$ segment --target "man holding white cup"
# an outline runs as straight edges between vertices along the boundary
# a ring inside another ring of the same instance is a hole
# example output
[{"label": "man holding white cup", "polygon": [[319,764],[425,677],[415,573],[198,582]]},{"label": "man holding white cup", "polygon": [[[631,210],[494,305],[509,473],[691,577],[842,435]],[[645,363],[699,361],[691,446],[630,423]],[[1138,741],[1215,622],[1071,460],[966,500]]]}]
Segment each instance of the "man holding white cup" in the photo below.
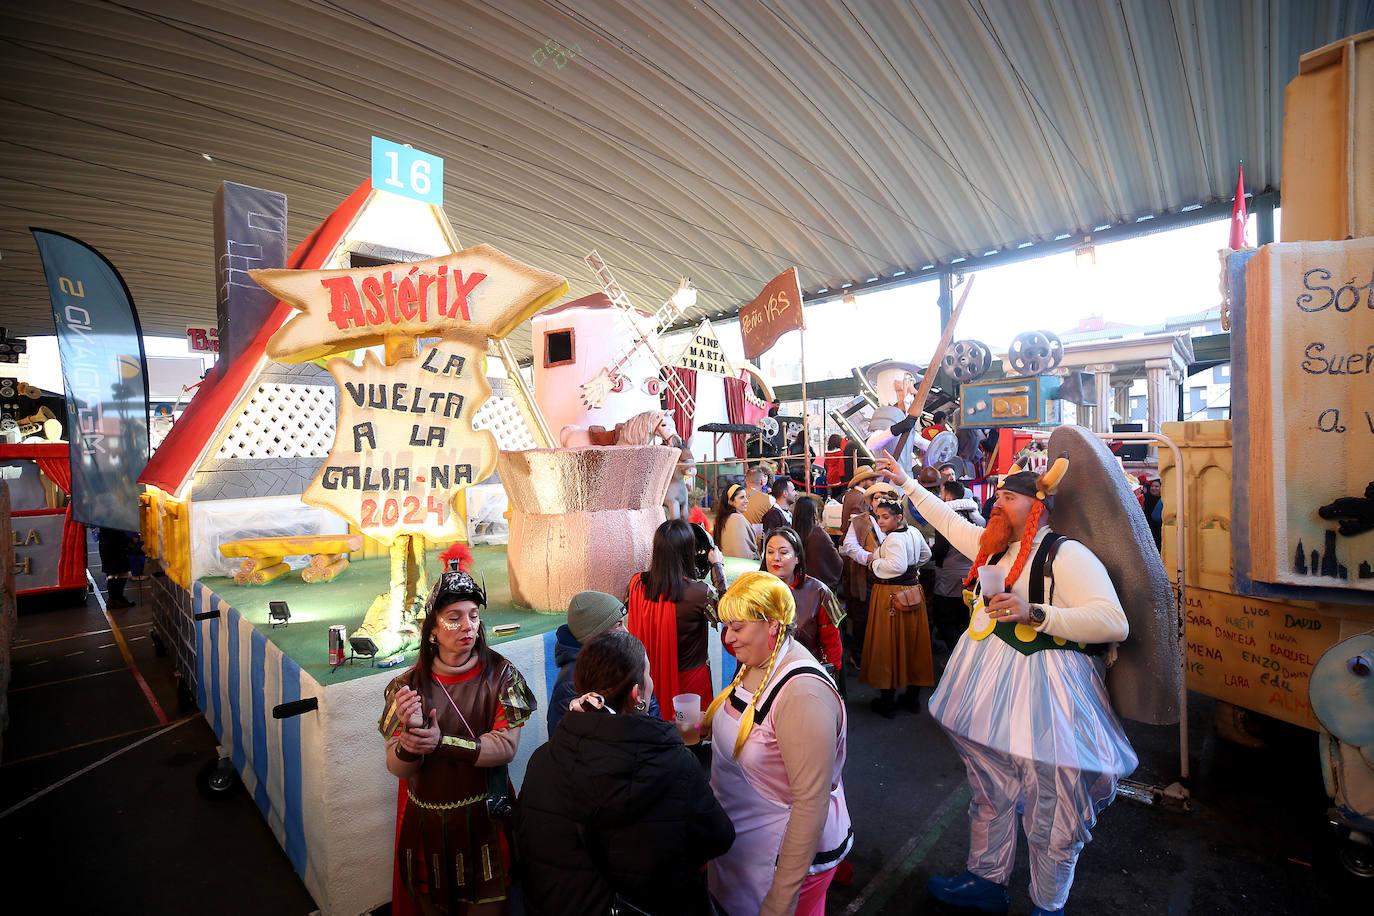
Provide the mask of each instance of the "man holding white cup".
[{"label": "man holding white cup", "polygon": [[876,466],[911,497],[917,508],[959,552],[976,557],[967,587],[977,578],[981,587],[972,593],[972,617],[928,706],[965,761],[972,793],[968,871],[956,877],[933,876],[926,887],[937,900],[996,913],[1007,912],[1009,901],[1006,888],[1014,864],[1018,806],[1030,848],[1032,916],[1062,914],[1079,854],[1100,811],[1113,799],[1117,782],[1135,769],[1138,760],[1111,706],[1104,682],[1102,656],[1128,635],[1127,619],[1105,567],[1087,547],[1050,530],[1054,488],[1068,466],[1062,458],[1044,475],[1016,471],[1003,479],[986,529],[969,523],[911,479],[887,454]]}]

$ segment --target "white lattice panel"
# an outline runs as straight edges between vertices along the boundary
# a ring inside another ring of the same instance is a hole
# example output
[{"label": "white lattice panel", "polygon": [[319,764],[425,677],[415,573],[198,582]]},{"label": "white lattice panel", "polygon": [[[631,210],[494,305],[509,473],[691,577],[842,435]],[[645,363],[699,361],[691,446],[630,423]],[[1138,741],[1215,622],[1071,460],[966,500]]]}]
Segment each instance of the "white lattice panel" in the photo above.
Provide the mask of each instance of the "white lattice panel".
[{"label": "white lattice panel", "polygon": [[215,455],[218,459],[252,459],[324,457],[328,455],[335,431],[335,389],[331,387],[264,383],[259,385]]},{"label": "white lattice panel", "polygon": [[518,450],[533,449],[538,446],[515,400],[511,398],[494,396],[486,400],[473,419],[472,425],[475,430],[489,429],[496,438],[499,450]]}]

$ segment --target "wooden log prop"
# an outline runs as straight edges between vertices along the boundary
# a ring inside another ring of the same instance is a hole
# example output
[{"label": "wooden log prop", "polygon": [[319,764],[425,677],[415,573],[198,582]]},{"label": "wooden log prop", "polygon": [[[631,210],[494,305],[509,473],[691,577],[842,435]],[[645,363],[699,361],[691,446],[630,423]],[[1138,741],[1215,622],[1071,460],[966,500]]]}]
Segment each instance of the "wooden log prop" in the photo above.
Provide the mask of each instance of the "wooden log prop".
[{"label": "wooden log prop", "polygon": [[271,537],[245,538],[220,544],[219,549],[222,556],[234,558],[245,557],[263,558],[276,556],[279,563],[281,557],[314,554],[338,554],[355,552],[362,549],[363,539],[361,534],[341,535],[302,535]]},{"label": "wooden log prop", "polygon": [[301,572],[302,580],[308,583],[315,583],[331,581],[344,571],[350,564],[349,558],[342,554],[317,554],[312,557],[309,565]]},{"label": "wooden log prop", "polygon": [[[908,410],[908,414],[919,418],[924,411],[925,400],[932,386],[945,352],[951,343],[958,322],[969,293],[976,279],[975,275],[969,277],[931,358],[924,373],[915,398]],[[916,437],[920,436],[919,430],[914,430]]]},{"label": "wooden log prop", "polygon": [[289,572],[290,568],[282,556],[266,556],[264,557],[248,557],[243,559],[238,570],[234,576],[236,584],[243,585],[258,585],[265,584],[279,578]]}]

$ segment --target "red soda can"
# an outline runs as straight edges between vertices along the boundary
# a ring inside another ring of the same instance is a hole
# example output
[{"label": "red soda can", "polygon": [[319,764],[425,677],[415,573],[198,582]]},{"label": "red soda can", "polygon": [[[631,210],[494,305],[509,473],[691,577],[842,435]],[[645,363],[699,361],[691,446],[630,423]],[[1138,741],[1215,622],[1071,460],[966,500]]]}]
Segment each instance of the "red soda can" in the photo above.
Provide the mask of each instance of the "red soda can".
[{"label": "red soda can", "polygon": [[332,625],[329,629],[329,664],[335,666],[343,664],[345,657],[346,629],[345,625]]}]

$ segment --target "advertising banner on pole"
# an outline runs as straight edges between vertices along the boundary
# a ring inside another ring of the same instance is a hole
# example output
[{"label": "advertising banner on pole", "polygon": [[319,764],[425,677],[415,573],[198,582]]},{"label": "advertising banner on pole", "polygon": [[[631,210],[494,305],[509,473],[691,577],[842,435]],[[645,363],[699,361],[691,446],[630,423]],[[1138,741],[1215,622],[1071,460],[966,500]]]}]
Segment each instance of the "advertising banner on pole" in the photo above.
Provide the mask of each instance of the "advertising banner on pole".
[{"label": "advertising banner on pole", "polygon": [[44,229],[30,229],[36,241],[50,293],[68,409],[71,477],[72,518],[83,524],[139,531],[139,478],[148,460],[148,388],[141,330],[131,296],[120,274],[102,254],[75,238]]}]

